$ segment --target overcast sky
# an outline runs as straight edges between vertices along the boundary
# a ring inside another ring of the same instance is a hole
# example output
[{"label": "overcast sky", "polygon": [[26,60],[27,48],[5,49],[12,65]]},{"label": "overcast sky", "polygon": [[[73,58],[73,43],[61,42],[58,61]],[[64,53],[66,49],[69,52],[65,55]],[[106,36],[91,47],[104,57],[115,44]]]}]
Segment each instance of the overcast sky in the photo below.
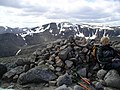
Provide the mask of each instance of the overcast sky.
[{"label": "overcast sky", "polygon": [[97,24],[102,25],[100,24],[113,25],[120,25],[120,0],[0,0],[0,26],[4,26],[19,27],[23,27],[27,26],[28,27],[39,26],[46,23],[55,22],[61,22],[66,21],[74,23],[88,23]]}]

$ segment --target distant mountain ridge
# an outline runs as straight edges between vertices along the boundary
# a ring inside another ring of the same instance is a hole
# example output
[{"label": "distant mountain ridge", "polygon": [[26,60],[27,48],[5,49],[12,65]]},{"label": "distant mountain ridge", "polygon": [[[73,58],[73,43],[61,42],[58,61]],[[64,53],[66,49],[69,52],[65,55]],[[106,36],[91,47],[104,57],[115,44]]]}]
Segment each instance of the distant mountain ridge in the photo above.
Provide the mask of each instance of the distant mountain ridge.
[{"label": "distant mountain ridge", "polygon": [[120,37],[120,26],[111,27],[109,26],[100,26],[96,25],[82,24],[73,24],[69,22],[65,22],[57,23],[53,22],[51,23],[50,23],[35,27],[31,28],[16,28],[6,27],[0,26],[0,46],[1,50],[0,52],[0,56],[5,56],[14,55],[19,51],[21,51],[21,48],[28,46],[35,45],[33,46],[39,45],[37,44],[43,45],[47,42],[54,41],[54,40],[62,38],[66,38],[71,35],[93,39],[97,37],[107,36],[112,37]]}]

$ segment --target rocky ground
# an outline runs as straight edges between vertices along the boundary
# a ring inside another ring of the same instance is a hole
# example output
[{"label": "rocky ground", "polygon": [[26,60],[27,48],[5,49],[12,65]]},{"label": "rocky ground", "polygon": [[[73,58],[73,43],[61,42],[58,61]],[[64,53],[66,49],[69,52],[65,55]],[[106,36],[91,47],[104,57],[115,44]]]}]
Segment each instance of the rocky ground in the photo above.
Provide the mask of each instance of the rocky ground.
[{"label": "rocky ground", "polygon": [[[91,46],[87,44],[87,46],[82,44],[87,43],[81,38],[74,38],[74,39],[71,37],[67,39],[59,39],[49,44],[48,44],[46,48],[40,48],[35,51],[32,55],[26,58],[19,58],[13,62],[8,62],[10,63],[1,62],[8,67],[8,71],[3,75],[1,83],[1,87],[6,88],[12,88],[18,90],[120,90],[120,76],[116,70],[112,70],[108,71],[98,68],[95,67],[95,62],[91,52],[90,53]],[[111,42],[111,43],[114,48],[119,51],[120,49],[120,42],[118,41],[116,41]],[[83,84],[85,88],[90,88],[88,89],[83,89]],[[83,45],[82,47],[77,45]],[[88,84],[85,82],[89,82]]]}]

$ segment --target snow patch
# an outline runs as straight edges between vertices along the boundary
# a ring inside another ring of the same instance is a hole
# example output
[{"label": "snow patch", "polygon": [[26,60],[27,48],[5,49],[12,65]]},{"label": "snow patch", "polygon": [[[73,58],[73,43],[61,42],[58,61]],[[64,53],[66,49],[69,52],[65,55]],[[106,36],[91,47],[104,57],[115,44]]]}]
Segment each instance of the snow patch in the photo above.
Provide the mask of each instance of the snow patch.
[{"label": "snow patch", "polygon": [[85,37],[83,33],[79,33],[79,35],[77,32],[76,36],[81,37]]},{"label": "snow patch", "polygon": [[57,36],[57,34],[54,35]]},{"label": "snow patch", "polygon": [[119,37],[120,37],[120,35],[116,36]]},{"label": "snow patch", "polygon": [[21,51],[21,49],[19,49],[16,54],[17,56]]},{"label": "snow patch", "polygon": [[25,43],[25,47],[26,46],[29,44]]},{"label": "snow patch", "polygon": [[18,34],[15,35],[18,36]]},{"label": "snow patch", "polygon": [[54,31],[52,29],[48,32],[52,33]]}]

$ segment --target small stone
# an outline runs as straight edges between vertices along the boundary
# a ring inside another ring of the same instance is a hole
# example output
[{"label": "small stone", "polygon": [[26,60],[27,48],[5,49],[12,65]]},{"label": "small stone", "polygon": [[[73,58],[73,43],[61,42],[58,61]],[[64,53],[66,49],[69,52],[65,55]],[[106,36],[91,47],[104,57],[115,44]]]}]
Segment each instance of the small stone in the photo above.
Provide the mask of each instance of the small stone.
[{"label": "small stone", "polygon": [[57,81],[57,85],[60,86],[64,84],[67,85],[71,85],[72,84],[72,80],[70,76],[66,73],[66,74],[63,75],[58,77]]},{"label": "small stone", "polygon": [[69,90],[69,88],[65,85],[63,85],[59,87],[54,90]]},{"label": "small stone", "polygon": [[57,77],[58,76],[61,76],[63,74],[60,72],[56,72]]},{"label": "small stone", "polygon": [[61,66],[59,67],[63,66],[63,63],[61,59],[60,59],[56,62],[56,66]]},{"label": "small stone", "polygon": [[54,71],[56,69],[51,65],[49,65],[49,69],[50,69]]},{"label": "small stone", "polygon": [[44,64],[44,61],[40,61],[38,64],[39,67],[41,65]]},{"label": "small stone", "polygon": [[82,88],[82,87],[78,85],[75,85],[74,88],[74,90],[85,90],[83,89]]},{"label": "small stone", "polygon": [[66,60],[65,63],[66,64],[68,68],[72,67],[73,63],[72,61]]},{"label": "small stone", "polygon": [[83,68],[77,71],[77,73],[81,76],[86,77],[87,73],[87,69],[85,68]]},{"label": "small stone", "polygon": [[59,72],[61,71],[61,68],[60,67],[56,67],[56,71]]},{"label": "small stone", "polygon": [[59,56],[56,56],[55,59],[57,61],[59,61],[60,57],[59,59]]},{"label": "small stone", "polygon": [[57,81],[49,81],[49,86],[55,86]]},{"label": "small stone", "polygon": [[54,64],[54,62],[49,60],[47,60],[47,64],[48,63],[52,65]]},{"label": "small stone", "polygon": [[30,68],[34,68],[36,66],[34,64],[30,64]]},{"label": "small stone", "polygon": [[30,68],[30,66],[28,65],[24,65],[23,70],[25,72],[27,72]]},{"label": "small stone", "polygon": [[49,87],[49,84],[47,83],[43,86],[48,87]]},{"label": "small stone", "polygon": [[16,75],[12,78],[15,80],[19,78],[18,77],[20,76]]}]

